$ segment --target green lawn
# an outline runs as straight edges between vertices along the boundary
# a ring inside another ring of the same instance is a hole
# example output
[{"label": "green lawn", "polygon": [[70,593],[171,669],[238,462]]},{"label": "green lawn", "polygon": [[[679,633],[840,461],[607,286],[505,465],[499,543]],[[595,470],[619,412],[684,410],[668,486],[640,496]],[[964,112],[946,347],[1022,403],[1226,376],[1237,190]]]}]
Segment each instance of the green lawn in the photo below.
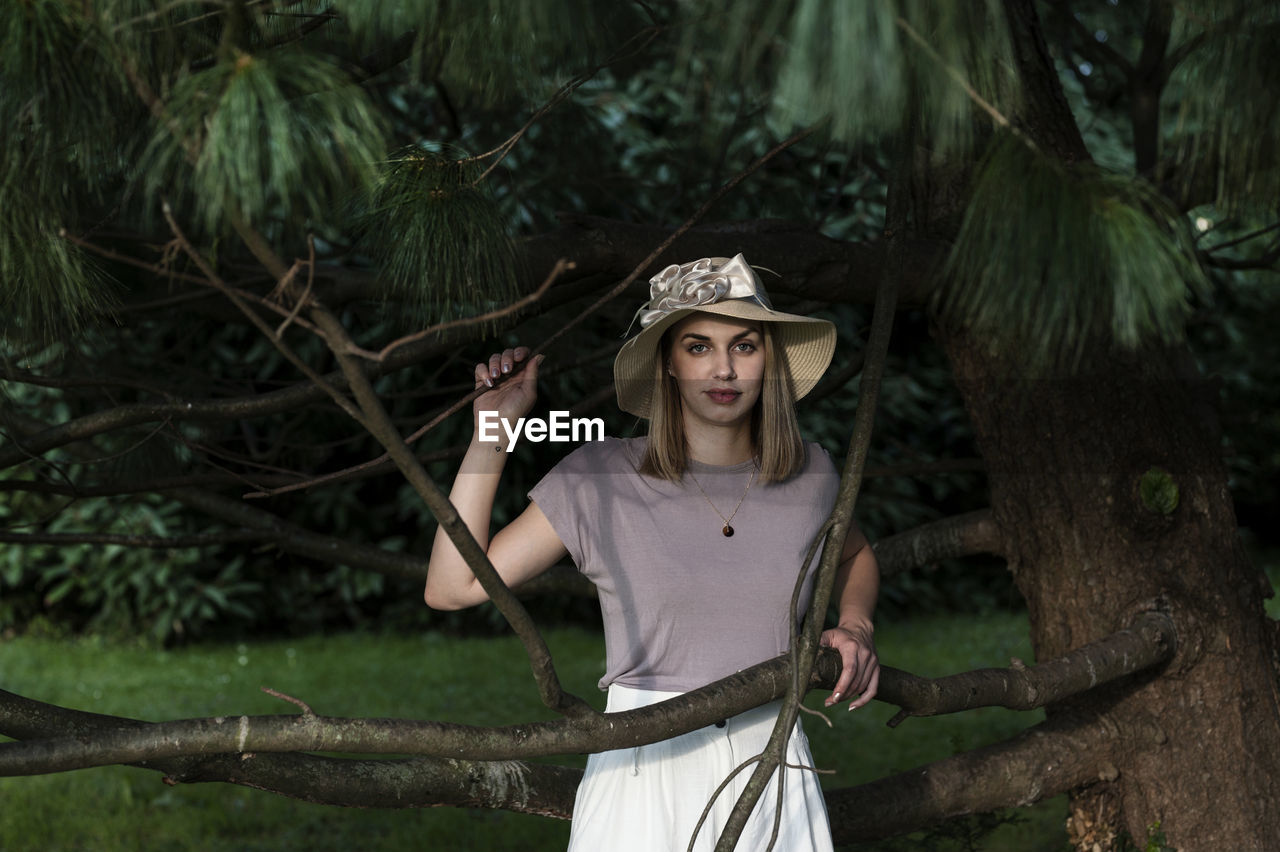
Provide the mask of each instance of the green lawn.
[{"label": "green lawn", "polygon": [[[293,713],[296,709],[258,691],[263,685],[303,699],[322,715],[415,717],[478,723],[509,723],[549,717],[539,704],[518,643],[512,639],[461,641],[428,634],[420,637],[345,634],[327,637],[186,648],[175,651],[113,646],[98,640],[61,641],[21,638],[0,644],[0,688],[76,708],[154,720],[242,713]],[[0,849],[218,850],[479,849],[563,849],[568,823],[521,815],[442,808],[418,811],[350,810],[300,803],[262,792],[225,785],[164,786],[156,773],[120,766],[52,776],[0,779]],[[1003,738],[1040,719],[1040,715],[988,709],[947,717],[909,720],[895,730],[884,726],[894,709],[877,703],[856,712],[828,711],[833,728],[805,719],[818,763],[837,772],[823,781],[838,786],[865,781]],[[882,625],[877,640],[885,663],[922,674],[939,675],[976,667],[1007,665],[1010,655],[1031,659],[1021,616],[999,615],[975,619],[945,617]],[[595,699],[603,698],[594,685],[604,662],[600,637],[576,630],[556,630],[547,635],[562,676],[571,689]],[[981,849],[1061,850],[1065,804],[1058,799],[1025,812],[1021,822],[1000,829],[982,844]],[[820,708],[822,695],[813,694],[808,704]]]}]

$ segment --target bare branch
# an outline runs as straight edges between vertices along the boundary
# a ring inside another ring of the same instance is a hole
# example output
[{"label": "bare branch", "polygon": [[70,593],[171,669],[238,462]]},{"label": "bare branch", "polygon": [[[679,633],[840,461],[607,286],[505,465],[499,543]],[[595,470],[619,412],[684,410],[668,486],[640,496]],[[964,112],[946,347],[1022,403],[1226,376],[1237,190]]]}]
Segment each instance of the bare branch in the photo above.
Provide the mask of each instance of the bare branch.
[{"label": "bare branch", "polygon": [[505,307],[482,314],[441,323],[391,342],[376,354],[355,346],[351,353],[379,362],[386,360],[394,351],[404,346],[444,332],[491,322],[517,313],[541,299],[556,280],[567,271],[576,267],[573,263],[562,258],[556,260],[550,272],[536,290]]},{"label": "bare branch", "polygon": [[888,724],[895,726],[908,717],[958,712],[980,706],[998,706],[1021,710],[1035,709],[1142,670],[1156,666],[1172,658],[1176,650],[1176,631],[1172,620],[1166,613],[1151,611],[1138,616],[1130,626],[1093,643],[1078,648],[1061,657],[1030,667],[1021,664],[1005,669],[980,669],[931,680],[884,668],[877,699],[899,705],[903,708]]},{"label": "bare branch", "polygon": [[[897,305],[906,209],[902,188],[908,184],[905,180],[892,181],[886,207],[886,233],[890,238],[890,258],[877,285],[876,300],[860,383],[860,397],[848,452],[835,504],[814,545],[823,540],[821,557],[802,631],[797,634],[795,621],[800,592],[812,557],[812,549],[799,570],[789,608],[792,674],[783,705],[760,760],[729,815],[715,848],[717,852],[732,852],[769,780],[785,760],[786,749],[797,717],[799,704],[808,688],[819,649],[819,641],[847,532],[852,524],[853,510],[861,485],[874,425],[874,417]],[[778,796],[784,795],[780,782]],[[905,159],[898,168],[905,170]]]},{"label": "bare branch", "polygon": [[405,443],[361,368],[347,353],[352,340],[337,318],[317,305],[312,312],[313,319],[324,335],[325,341],[336,358],[354,393],[362,414],[360,422],[385,449],[410,485],[426,504],[469,566],[484,590],[523,643],[541,695],[546,706],[570,716],[596,715],[596,711],[580,698],[564,690],[556,673],[550,652],[529,613],[506,585],[452,504]]},{"label": "bare branch", "polygon": [[[675,698],[637,710],[491,728],[448,723],[394,719],[353,719],[319,716],[243,716],[185,720],[128,726],[100,732],[91,739],[71,737],[0,744],[0,776],[38,774],[95,766],[196,755],[322,751],[377,754],[409,754],[433,757],[491,760],[592,752],[656,742],[756,707],[783,694],[790,680],[788,657],[782,656]],[[0,734],[11,735],[15,713],[22,721],[22,697],[0,690]]]},{"label": "bare branch", "polygon": [[908,531],[887,537],[875,543],[874,548],[882,573],[894,573],[952,558],[980,554],[1000,555],[1004,551],[998,529],[989,510],[980,510],[931,522]]},{"label": "bare branch", "polygon": [[[163,773],[166,784],[224,782],[259,789],[313,803],[350,807],[417,808],[445,805],[474,808],[497,808],[568,820],[582,770],[540,763],[532,765],[514,761],[492,762],[437,758],[358,760],[299,754],[255,754],[251,755],[215,755],[146,761],[138,766]],[[106,731],[145,727],[145,722],[58,707],[13,695],[0,695],[0,727],[17,739],[33,739],[58,735],[92,739]]]},{"label": "bare branch", "polygon": [[1249,232],[1239,237],[1219,243],[1209,247],[1204,250],[1205,254],[1211,254],[1240,244],[1271,232],[1280,229],[1280,222],[1275,222],[1266,226]]},{"label": "bare branch", "polygon": [[257,530],[231,530],[226,532],[178,536],[160,536],[90,533],[16,533],[0,532],[0,543],[23,545],[38,545],[43,544],[61,546],[84,544],[118,545],[128,547],[164,549],[194,548],[215,546],[223,544],[268,540],[276,538],[268,532]]},{"label": "bare branch", "polygon": [[[92,737],[78,734],[52,739],[32,739],[65,729],[50,719],[71,712],[0,690],[0,734],[28,740],[0,745],[0,776],[38,774],[119,763],[151,762],[193,755],[264,753],[317,750],[492,760],[599,751],[654,742],[701,727],[782,696],[792,685],[790,656],[784,655],[668,701],[627,712],[493,728],[408,720],[345,719],[315,716],[221,717],[150,724],[112,717],[81,714],[95,722]],[[930,681],[885,667],[878,696],[920,715],[986,706],[1038,706],[1155,664],[1172,654],[1172,625],[1163,613],[1145,613],[1128,629],[1024,673],[1030,688],[1016,683],[1016,676],[978,672]],[[837,652],[824,649],[808,687],[831,688],[842,664]],[[981,685],[976,691],[963,680],[975,674]]]},{"label": "bare branch", "polygon": [[1061,714],[1004,742],[963,753],[931,764],[856,787],[830,791],[826,797],[835,843],[865,842],[911,832],[956,817],[1034,803],[1106,777],[1115,771],[1109,760],[1116,740],[1123,739],[1131,747],[1139,749],[1157,744],[1160,735],[1154,724],[1133,731],[1120,729],[1113,719],[1102,723],[1095,714],[1086,718]]},{"label": "bare branch", "polygon": [[[0,479],[0,492],[28,492],[80,497],[120,496],[129,494],[159,492],[184,487],[206,487],[244,484],[244,478],[235,474],[223,473],[198,473],[187,475],[117,482],[88,484],[76,482],[68,484],[16,479]],[[294,475],[257,475],[254,480],[260,485],[274,486],[279,484],[296,482],[299,477]]]},{"label": "bare branch", "polygon": [[230,524],[265,531],[281,550],[332,564],[341,564],[422,582],[426,575],[426,560],[413,555],[388,551],[376,546],[356,543],[343,538],[323,535],[294,524],[259,508],[197,488],[181,488],[163,492],[185,505],[199,510]]},{"label": "bare branch", "polygon": [[534,124],[602,70],[614,64],[630,59],[644,50],[664,29],[656,25],[644,29],[632,36],[600,64],[580,73],[562,87],[541,107],[532,115],[520,129],[497,148],[473,158],[479,160],[497,155],[474,183],[479,185],[499,165]]},{"label": "bare branch", "polygon": [[[198,267],[211,285],[223,293],[275,347],[286,359],[318,388],[323,391],[346,413],[363,426],[362,416],[349,399],[317,373],[274,333],[270,326],[241,299],[217,274],[209,264],[193,247],[176,221],[167,202],[162,205],[162,212],[179,246]],[[281,284],[282,289],[287,289],[291,270],[278,265],[269,269]]]}]

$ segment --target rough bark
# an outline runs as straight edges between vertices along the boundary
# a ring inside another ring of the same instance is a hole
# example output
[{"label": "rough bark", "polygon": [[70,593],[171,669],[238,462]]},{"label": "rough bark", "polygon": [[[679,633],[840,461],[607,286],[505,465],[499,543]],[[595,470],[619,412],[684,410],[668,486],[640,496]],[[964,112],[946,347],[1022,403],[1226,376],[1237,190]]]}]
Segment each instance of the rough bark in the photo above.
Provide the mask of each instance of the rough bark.
[{"label": "rough bark", "polygon": [[874,546],[882,574],[895,573],[946,559],[979,554],[1000,554],[1002,545],[999,540],[998,531],[987,510],[979,510],[927,523],[914,529],[888,537],[876,542]]},{"label": "rough bark", "polygon": [[[1280,816],[1280,696],[1277,686],[1278,633],[1262,607],[1266,579],[1250,565],[1238,538],[1211,391],[1182,347],[1118,352],[1100,338],[1079,370],[1029,375],[1018,352],[996,352],[986,342],[944,322],[936,329],[966,405],[988,473],[992,512],[1011,572],[1029,607],[1032,643],[1038,659],[1052,658],[1110,633],[1139,611],[1157,606],[1171,615],[1179,638],[1178,653],[1164,670],[1067,698],[1048,708],[1049,718],[1105,718],[1124,731],[1157,729],[1156,741],[1118,738],[1110,750],[1111,778],[1073,796],[1073,810],[1091,810],[1108,803],[1119,829],[1140,840],[1157,820],[1173,847],[1188,849],[1271,849]],[[1044,45],[1030,0],[1005,0],[1029,99],[1021,124],[1041,148],[1069,162],[1084,152]],[[1166,471],[1179,491],[1176,508],[1166,513],[1144,502],[1138,483],[1153,467]]]},{"label": "rough bark", "polygon": [[1004,742],[960,754],[922,767],[856,787],[832,791],[826,797],[835,843],[865,842],[920,830],[952,818],[1030,804],[1114,775],[1110,754],[1120,741],[1135,747],[1150,747],[1159,741],[1159,729],[1149,724],[1134,730],[1121,729],[1113,721],[1096,716],[1073,716],[1061,714]]},{"label": "rough bark", "polygon": [[[989,471],[993,513],[1013,576],[1030,609],[1032,643],[1039,658],[1052,657],[1107,633],[1134,612],[1157,600],[1172,614],[1180,640],[1179,652],[1165,674],[1125,688],[1105,688],[1064,702],[1049,713],[1108,715],[1127,728],[1155,725],[1165,733],[1161,744],[1118,742],[1111,758],[1119,773],[1104,794],[1118,798],[1120,826],[1139,839],[1157,819],[1172,845],[1181,848],[1267,848],[1280,821],[1280,706],[1276,678],[1277,637],[1261,603],[1266,580],[1250,565],[1239,542],[1213,412],[1184,351],[1154,350],[1096,358],[1093,370],[1070,378],[1015,380],[1013,366],[962,333],[942,331],[939,336],[950,357]],[[1144,505],[1138,483],[1153,466],[1167,470],[1180,491],[1177,509],[1165,516]],[[1204,806],[1212,788],[1215,808]]]}]

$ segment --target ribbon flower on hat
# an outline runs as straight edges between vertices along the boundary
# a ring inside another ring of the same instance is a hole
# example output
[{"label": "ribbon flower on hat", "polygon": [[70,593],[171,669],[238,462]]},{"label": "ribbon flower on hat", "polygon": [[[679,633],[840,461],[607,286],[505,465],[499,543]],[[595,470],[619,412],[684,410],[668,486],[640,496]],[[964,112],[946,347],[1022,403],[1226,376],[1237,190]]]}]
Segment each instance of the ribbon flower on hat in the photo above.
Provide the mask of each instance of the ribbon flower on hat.
[{"label": "ribbon flower on hat", "polygon": [[715,303],[729,299],[749,299],[770,310],[772,306],[765,295],[757,277],[742,255],[740,253],[717,269],[712,269],[713,258],[703,258],[686,264],[672,264],[650,280],[651,300],[637,312],[641,328],[646,328],[674,311]]}]

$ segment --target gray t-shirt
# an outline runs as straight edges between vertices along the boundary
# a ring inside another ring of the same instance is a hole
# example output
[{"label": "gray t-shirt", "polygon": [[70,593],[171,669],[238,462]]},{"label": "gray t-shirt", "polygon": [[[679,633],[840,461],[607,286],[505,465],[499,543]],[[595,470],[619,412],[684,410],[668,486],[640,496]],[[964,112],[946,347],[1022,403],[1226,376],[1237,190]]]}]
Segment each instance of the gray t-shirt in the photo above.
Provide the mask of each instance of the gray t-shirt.
[{"label": "gray t-shirt", "polygon": [[[789,645],[788,604],[808,546],[833,507],[840,479],[827,453],[817,444],[807,444],[807,462],[801,473],[782,483],[746,485],[755,470],[753,461],[725,468],[692,462],[682,482],[674,483],[637,474],[646,438],[608,439],[583,445],[559,463],[528,494],[550,521],[577,566],[598,588],[604,623],[607,670],[599,685],[603,689],[613,682],[635,688],[684,692],[784,653]],[[722,516],[732,513],[740,498],[743,502],[731,522],[736,534],[724,537]],[[815,556],[800,604],[802,614],[810,598]]]}]

